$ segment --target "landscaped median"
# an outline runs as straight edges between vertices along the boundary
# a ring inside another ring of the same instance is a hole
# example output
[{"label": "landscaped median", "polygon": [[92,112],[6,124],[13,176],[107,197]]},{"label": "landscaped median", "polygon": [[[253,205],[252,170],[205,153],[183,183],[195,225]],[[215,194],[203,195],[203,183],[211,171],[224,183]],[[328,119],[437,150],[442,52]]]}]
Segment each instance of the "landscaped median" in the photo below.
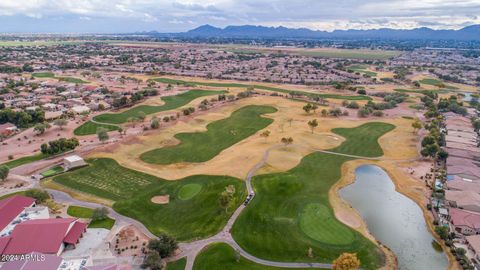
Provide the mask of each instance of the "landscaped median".
[{"label": "landscaped median", "polygon": [[[347,252],[357,253],[364,269],[377,269],[382,263],[382,254],[376,245],[356,231],[338,221],[335,217],[328,198],[328,193],[333,184],[341,178],[341,167],[343,163],[355,158],[344,156],[318,152],[314,152],[304,157],[298,166],[286,172],[255,176],[252,180],[256,195],[250,204],[242,213],[234,224],[232,234],[236,242],[246,251],[252,255],[267,260],[289,262],[321,262],[330,263],[342,253]],[[355,128],[348,128],[334,129],[333,132],[342,136],[347,140],[341,145],[330,151],[354,156],[376,157],[384,154],[378,142],[378,137],[394,129],[393,125],[379,122],[365,124]]]},{"label": "landscaped median", "polygon": [[[233,212],[242,202],[246,195],[246,189],[244,183],[238,179],[226,176],[219,176],[197,175],[174,181],[168,181],[143,173],[125,168],[112,159],[93,159],[88,161],[90,165],[55,177],[53,181],[69,188],[114,201],[113,209],[119,213],[140,221],[154,234],[166,233],[182,241],[188,241],[213,235],[222,229]],[[219,197],[226,187],[231,185],[236,189],[228,209],[222,208],[219,203]]]}]

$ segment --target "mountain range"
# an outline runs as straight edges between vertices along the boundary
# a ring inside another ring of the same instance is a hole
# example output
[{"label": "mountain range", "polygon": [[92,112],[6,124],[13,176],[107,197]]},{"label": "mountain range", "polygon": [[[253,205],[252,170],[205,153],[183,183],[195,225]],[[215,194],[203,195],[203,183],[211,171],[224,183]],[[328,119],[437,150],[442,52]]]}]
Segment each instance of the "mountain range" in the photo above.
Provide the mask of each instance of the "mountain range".
[{"label": "mountain range", "polygon": [[480,25],[473,25],[457,30],[436,30],[425,27],[405,30],[386,28],[366,30],[337,30],[330,32],[318,30],[313,30],[305,28],[270,27],[250,25],[234,26],[228,26],[224,28],[220,28],[209,25],[203,25],[187,32],[175,33],[165,33],[149,32],[146,34],[163,36],[193,38],[250,38],[299,39],[384,39],[407,40],[415,39],[420,40],[462,40],[466,41],[471,40],[480,41]]}]

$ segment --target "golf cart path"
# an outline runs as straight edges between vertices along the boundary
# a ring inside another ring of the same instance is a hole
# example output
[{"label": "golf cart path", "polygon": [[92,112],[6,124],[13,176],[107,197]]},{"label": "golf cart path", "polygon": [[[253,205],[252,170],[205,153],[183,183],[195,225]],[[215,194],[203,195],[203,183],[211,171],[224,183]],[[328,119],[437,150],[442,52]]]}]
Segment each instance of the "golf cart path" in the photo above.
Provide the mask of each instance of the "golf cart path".
[{"label": "golf cart path", "polygon": [[[295,263],[270,261],[258,258],[250,254],[241,248],[234,240],[230,232],[233,225],[237,218],[246,207],[244,204],[241,204],[232,215],[221,232],[209,238],[188,243],[180,243],[179,245],[180,253],[168,259],[168,261],[175,261],[185,257],[187,260],[185,270],[192,270],[196,256],[207,246],[214,243],[226,243],[235,249],[240,255],[249,260],[256,263],[273,267],[290,268],[318,268],[331,269],[333,264],[321,263]],[[251,184],[251,180],[254,175],[260,168],[264,166],[268,159],[271,150],[277,149],[285,146],[283,145],[275,145],[266,150],[260,162],[259,162],[247,173],[246,182],[248,193],[253,195],[251,199],[253,199],[255,195],[253,188]]]},{"label": "golf cart path", "polygon": [[[192,270],[196,256],[207,246],[214,243],[225,243],[231,246],[243,257],[255,263],[273,267],[286,268],[316,268],[331,269],[333,264],[325,263],[311,263],[289,262],[279,262],[266,260],[253,256],[241,248],[234,240],[230,232],[234,223],[246,206],[242,203],[235,211],[229,219],[223,230],[211,237],[204,239],[186,243],[179,243],[179,253],[167,259],[167,261],[175,261],[182,258],[186,258],[187,262],[185,270]],[[89,202],[81,201],[71,197],[68,193],[51,189],[46,189],[53,197],[57,202],[75,205],[91,208],[106,207],[105,205]],[[246,182],[248,193],[252,195],[251,200],[255,195],[251,182],[252,178],[259,169],[263,167],[266,163],[272,150],[278,149],[287,146],[282,144],[269,147],[264,153],[262,159],[247,173]],[[152,239],[157,237],[152,233],[140,222],[134,219],[122,215],[113,210],[111,207],[107,207],[109,210],[109,215],[116,220],[117,224],[131,224],[135,226],[146,235]],[[383,159],[380,157],[365,157],[340,153],[319,149],[311,149],[315,152],[349,157],[357,159],[376,160]],[[13,189],[4,193],[13,193],[25,189],[25,187],[21,189]],[[291,146],[307,147],[302,145],[292,144]],[[30,182],[29,188],[32,184]]]}]

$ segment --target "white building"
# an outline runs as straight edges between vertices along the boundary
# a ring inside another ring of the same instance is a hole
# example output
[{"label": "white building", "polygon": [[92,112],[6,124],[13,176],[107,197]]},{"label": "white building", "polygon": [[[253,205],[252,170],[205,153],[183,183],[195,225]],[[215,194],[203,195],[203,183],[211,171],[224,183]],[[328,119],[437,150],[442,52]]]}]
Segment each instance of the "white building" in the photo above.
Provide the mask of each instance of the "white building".
[{"label": "white building", "polygon": [[65,170],[69,170],[78,167],[84,166],[88,164],[84,161],[84,159],[77,155],[73,155],[71,156],[65,157],[63,161]]}]

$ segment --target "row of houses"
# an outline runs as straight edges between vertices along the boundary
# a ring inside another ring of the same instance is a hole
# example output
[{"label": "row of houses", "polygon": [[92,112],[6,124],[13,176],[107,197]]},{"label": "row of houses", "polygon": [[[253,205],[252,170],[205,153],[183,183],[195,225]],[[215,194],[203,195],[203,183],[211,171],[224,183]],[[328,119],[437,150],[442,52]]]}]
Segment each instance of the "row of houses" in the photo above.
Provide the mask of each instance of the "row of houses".
[{"label": "row of houses", "polygon": [[468,254],[474,265],[478,265],[480,261],[480,157],[479,138],[477,133],[473,128],[471,120],[466,117],[449,112],[444,114],[444,126],[441,131],[445,138],[445,145],[444,150],[448,152],[448,157],[445,162],[445,172],[444,179],[437,177],[435,185],[437,190],[444,191],[444,199],[435,200],[432,205],[438,210],[434,213],[440,225],[449,226],[450,232],[454,233],[456,237],[454,243],[455,246],[464,248],[468,250]]}]

